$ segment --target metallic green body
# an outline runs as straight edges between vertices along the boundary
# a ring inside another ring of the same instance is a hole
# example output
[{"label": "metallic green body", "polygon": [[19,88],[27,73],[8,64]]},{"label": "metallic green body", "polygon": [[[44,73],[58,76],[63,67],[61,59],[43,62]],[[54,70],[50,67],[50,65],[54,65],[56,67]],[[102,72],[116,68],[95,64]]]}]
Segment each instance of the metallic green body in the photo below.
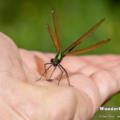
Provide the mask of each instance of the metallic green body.
[{"label": "metallic green body", "polygon": [[58,53],[55,58],[57,60],[61,61],[63,57],[61,53]]}]

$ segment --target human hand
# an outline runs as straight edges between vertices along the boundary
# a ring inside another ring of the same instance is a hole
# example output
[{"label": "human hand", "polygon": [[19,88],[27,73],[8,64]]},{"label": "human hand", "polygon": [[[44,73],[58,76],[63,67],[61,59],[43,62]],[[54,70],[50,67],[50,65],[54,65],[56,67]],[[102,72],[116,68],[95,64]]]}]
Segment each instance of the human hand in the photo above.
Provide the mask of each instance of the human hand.
[{"label": "human hand", "polygon": [[[17,48],[17,47],[12,40],[2,33],[0,33],[0,42],[1,46],[0,51],[0,84],[0,119],[11,120],[24,120],[22,119],[31,120],[88,120],[92,118],[92,117],[101,105],[102,104],[116,93],[120,91],[120,82],[119,78],[120,78],[119,74],[120,68],[120,55],[104,55],[74,56],[70,57],[70,56],[64,58],[61,64],[67,71],[69,74],[70,83],[75,87],[68,86],[67,81],[64,75],[61,81],[59,87],[58,85],[57,78],[61,73],[59,69],[56,70],[52,77],[51,81],[43,80],[36,82],[44,71],[44,63],[48,63],[52,57],[53,59],[56,54],[47,54],[33,51],[29,51]],[[47,74],[49,78],[52,70],[49,70]]]}]

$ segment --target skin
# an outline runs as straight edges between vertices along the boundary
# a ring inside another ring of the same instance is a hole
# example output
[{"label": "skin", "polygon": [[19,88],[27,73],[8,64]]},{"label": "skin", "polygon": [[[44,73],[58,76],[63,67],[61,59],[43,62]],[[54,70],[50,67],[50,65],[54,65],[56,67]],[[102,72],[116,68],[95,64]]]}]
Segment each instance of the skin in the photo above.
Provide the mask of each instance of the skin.
[{"label": "skin", "polygon": [[[58,86],[58,77],[61,73],[58,68],[53,75],[51,80],[47,81],[42,78],[42,80],[36,82],[44,71],[44,63],[49,63],[51,58],[54,58],[55,54],[48,53],[44,53],[33,51],[29,51],[21,49],[18,49],[14,42],[8,37],[2,33],[0,33],[0,93],[0,120],[49,120],[90,120],[94,115],[101,105],[107,100],[113,96],[120,91],[120,73],[119,75],[120,67],[120,55],[103,55],[71,56],[67,56],[62,60],[61,64],[67,71],[69,74],[70,83],[75,87],[68,86],[66,77],[64,76],[60,82],[60,86]],[[48,72],[46,77],[48,78],[51,73],[52,69],[51,68]]]}]

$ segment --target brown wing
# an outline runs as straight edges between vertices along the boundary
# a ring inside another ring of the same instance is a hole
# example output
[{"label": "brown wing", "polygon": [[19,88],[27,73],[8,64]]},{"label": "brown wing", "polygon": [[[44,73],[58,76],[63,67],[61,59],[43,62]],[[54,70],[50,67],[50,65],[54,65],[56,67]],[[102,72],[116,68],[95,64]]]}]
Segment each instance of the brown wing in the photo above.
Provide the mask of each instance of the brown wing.
[{"label": "brown wing", "polygon": [[56,12],[54,8],[53,7],[52,11],[54,24],[56,36],[57,38],[57,43],[56,41],[58,48],[58,50],[61,54],[61,50],[62,38],[61,30],[59,20]]},{"label": "brown wing", "polygon": [[59,49],[57,41],[55,36],[52,30],[48,24],[47,23],[47,27],[48,29],[50,34],[54,44],[58,52],[59,52]]},{"label": "brown wing", "polygon": [[77,45],[79,44],[91,34],[98,28],[105,19],[103,19],[100,21],[93,27],[86,33],[80,38],[72,44],[72,45],[62,52],[62,54],[66,52],[72,48],[73,48]]},{"label": "brown wing", "polygon": [[85,48],[74,51],[69,53],[65,54],[65,56],[68,55],[73,55],[80,54],[85,52],[90,51],[99,47],[109,42],[110,40],[111,39],[107,39],[105,40],[104,40],[100,42]]}]

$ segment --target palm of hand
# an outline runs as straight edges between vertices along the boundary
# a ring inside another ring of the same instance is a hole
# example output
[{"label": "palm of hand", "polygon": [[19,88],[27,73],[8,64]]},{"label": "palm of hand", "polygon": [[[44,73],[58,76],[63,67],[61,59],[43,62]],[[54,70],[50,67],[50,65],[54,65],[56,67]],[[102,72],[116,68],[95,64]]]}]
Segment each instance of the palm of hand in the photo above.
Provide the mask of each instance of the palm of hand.
[{"label": "palm of hand", "polygon": [[[69,74],[71,85],[75,86],[73,87],[68,86],[66,78],[64,76],[60,83],[59,87],[56,80],[48,81],[44,80],[36,81],[44,71],[43,64],[49,62],[51,58],[54,58],[54,54],[44,54],[39,52],[35,52],[18,49],[11,39],[6,36],[2,33],[0,33],[0,41],[1,45],[0,54],[0,61],[1,65],[0,70],[2,74],[0,76],[0,87],[1,105],[0,110],[1,108],[1,113],[0,118],[12,120],[16,119],[17,120],[25,119],[42,120],[65,120],[79,120],[90,119],[95,113],[101,104],[102,104],[108,99],[120,90],[120,83],[119,79],[120,63],[119,65],[120,56],[114,55],[92,56],[68,57],[64,58],[61,64],[65,67]],[[55,75],[54,73],[53,78],[57,78],[60,73],[61,72],[57,69]],[[51,70],[47,73],[50,74]]]}]

